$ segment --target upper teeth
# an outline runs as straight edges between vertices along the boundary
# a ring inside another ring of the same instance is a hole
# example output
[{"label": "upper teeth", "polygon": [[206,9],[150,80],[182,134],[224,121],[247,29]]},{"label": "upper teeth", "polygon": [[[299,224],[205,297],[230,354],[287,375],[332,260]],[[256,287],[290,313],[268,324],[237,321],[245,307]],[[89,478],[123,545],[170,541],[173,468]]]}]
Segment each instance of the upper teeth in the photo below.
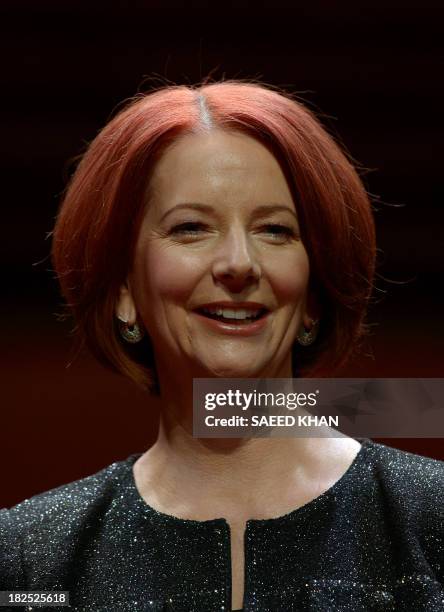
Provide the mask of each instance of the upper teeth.
[{"label": "upper teeth", "polygon": [[257,316],[260,312],[260,309],[252,310],[242,309],[238,309],[212,308],[203,308],[204,312],[211,314],[215,314],[219,316],[223,316],[224,318],[243,319]]}]

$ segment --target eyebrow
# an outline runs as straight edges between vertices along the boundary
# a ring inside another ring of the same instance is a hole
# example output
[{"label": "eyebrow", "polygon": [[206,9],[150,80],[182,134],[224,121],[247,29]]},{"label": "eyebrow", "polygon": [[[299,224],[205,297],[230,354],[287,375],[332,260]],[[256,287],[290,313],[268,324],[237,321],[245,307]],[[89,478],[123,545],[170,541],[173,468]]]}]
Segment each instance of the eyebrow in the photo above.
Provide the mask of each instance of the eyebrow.
[{"label": "eyebrow", "polygon": [[[161,218],[161,222],[168,216],[176,210],[185,208],[197,210],[204,212],[214,213],[214,208],[208,204],[196,203],[180,203],[168,210],[164,214]],[[261,205],[255,208],[254,213],[265,214],[280,211],[284,211],[292,214],[297,221],[297,216],[295,211],[282,204],[267,204]]]}]

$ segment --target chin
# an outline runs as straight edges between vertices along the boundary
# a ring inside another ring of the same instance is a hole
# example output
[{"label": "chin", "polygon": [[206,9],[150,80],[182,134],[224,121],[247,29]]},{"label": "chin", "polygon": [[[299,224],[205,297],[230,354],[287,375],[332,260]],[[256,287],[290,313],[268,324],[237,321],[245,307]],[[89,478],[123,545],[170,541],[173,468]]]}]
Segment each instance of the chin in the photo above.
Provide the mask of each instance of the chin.
[{"label": "chin", "polygon": [[206,367],[211,377],[228,378],[260,378],[263,374],[263,369],[259,367],[252,367],[251,364],[243,366],[236,364],[230,365],[226,364],[214,365]]}]

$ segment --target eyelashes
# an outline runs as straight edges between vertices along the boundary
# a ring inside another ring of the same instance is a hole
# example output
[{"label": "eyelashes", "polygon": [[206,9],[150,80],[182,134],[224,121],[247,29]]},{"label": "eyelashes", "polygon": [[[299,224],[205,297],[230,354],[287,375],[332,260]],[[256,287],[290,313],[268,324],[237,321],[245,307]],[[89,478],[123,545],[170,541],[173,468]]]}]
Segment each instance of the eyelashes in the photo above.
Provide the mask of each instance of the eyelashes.
[{"label": "eyelashes", "polygon": [[[261,226],[259,233],[263,233],[273,237],[273,240],[280,242],[285,242],[297,237],[297,234],[293,228],[283,224],[274,223]],[[186,222],[177,225],[171,228],[170,232],[172,235],[188,237],[197,237],[201,236],[205,233],[211,231],[204,223],[198,222]]]},{"label": "eyelashes", "polygon": [[206,226],[202,223],[198,222],[186,222],[181,224],[180,224],[173,227],[170,232],[172,234],[193,236],[201,233],[206,230]]},{"label": "eyelashes", "polygon": [[268,232],[271,234],[283,237],[295,237],[295,231],[290,227],[285,225],[277,224],[269,224],[264,227],[268,228],[272,228],[272,231]]}]

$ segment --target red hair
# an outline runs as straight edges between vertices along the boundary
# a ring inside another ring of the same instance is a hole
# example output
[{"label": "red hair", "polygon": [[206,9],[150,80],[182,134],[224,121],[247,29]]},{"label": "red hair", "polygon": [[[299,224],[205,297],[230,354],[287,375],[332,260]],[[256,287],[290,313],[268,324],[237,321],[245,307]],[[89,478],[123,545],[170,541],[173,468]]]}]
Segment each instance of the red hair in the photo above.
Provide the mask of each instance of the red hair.
[{"label": "red hair", "polygon": [[147,388],[156,389],[154,354],[148,337],[138,345],[128,346],[123,343],[117,330],[114,312],[120,286],[125,280],[132,263],[135,245],[149,190],[149,178],[156,162],[168,146],[182,135],[218,128],[242,132],[265,144],[281,164],[296,204],[302,239],[310,260],[310,284],[321,306],[321,320],[318,338],[310,348],[295,345],[294,375],[330,375],[353,354],[366,330],[364,320],[372,288],[376,252],[374,224],[369,199],[361,181],[351,162],[310,111],[288,94],[276,91],[267,86],[236,81],[227,81],[195,86],[169,86],[135,98],[107,124],[89,146],[69,184],[58,215],[53,235],[52,257],[64,297],[76,321],[78,334],[101,362]]}]

